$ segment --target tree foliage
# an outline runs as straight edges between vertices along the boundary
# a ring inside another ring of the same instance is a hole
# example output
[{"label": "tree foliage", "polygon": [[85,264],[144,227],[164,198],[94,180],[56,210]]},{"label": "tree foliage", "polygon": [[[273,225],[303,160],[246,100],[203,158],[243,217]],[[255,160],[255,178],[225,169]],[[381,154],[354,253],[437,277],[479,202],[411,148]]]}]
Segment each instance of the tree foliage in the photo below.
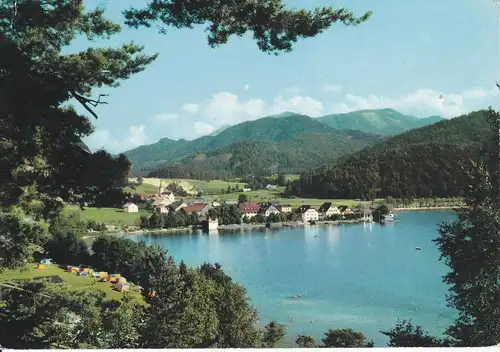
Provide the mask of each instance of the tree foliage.
[{"label": "tree foliage", "polygon": [[277,323],[276,321],[272,321],[265,326],[262,336],[262,341],[264,346],[268,348],[275,348],[279,343],[283,341],[286,331],[286,327]]},{"label": "tree foliage", "polygon": [[381,331],[382,334],[389,337],[389,341],[388,346],[391,347],[448,347],[447,343],[444,341],[429,335],[424,331],[421,326],[413,326],[410,321],[401,320],[397,322],[396,327],[388,331]]},{"label": "tree foliage", "polygon": [[290,186],[290,191],[296,195],[306,197],[353,199],[384,198],[390,196],[395,198],[452,197],[463,196],[471,181],[469,176],[465,171],[475,167],[470,161],[478,161],[488,155],[484,150],[490,148],[492,134],[485,118],[485,111],[480,111],[407,132],[338,160],[334,163],[302,174],[301,179]]},{"label": "tree foliage", "polygon": [[347,329],[329,329],[327,333],[325,333],[325,338],[322,339],[324,347],[331,348],[361,348],[372,347],[373,343],[365,341],[367,340],[363,333],[354,331],[349,328]]},{"label": "tree foliage", "polygon": [[29,261],[33,261],[36,257],[44,252],[44,246],[50,238],[47,230],[34,221],[15,214],[6,214],[0,213],[0,270],[6,268],[15,268],[23,265]]},{"label": "tree foliage", "polygon": [[62,214],[52,220],[49,229],[51,239],[46,243],[45,248],[47,254],[55,261],[62,264],[64,263],[68,264],[75,263],[79,264],[88,262],[90,258],[89,252],[85,243],[82,239],[83,235],[87,232],[87,224],[79,219],[78,213],[68,215]]},{"label": "tree foliage", "polygon": [[3,308],[0,312],[0,334],[3,347],[19,349],[79,348],[124,348],[137,345],[137,328],[141,323],[141,309],[138,303],[125,296],[121,302],[110,302],[105,300],[105,294],[101,291],[72,291],[66,286],[51,285],[43,282],[28,282],[20,282],[15,289],[3,290]]},{"label": "tree foliage", "polygon": [[160,141],[153,145],[140,147],[125,153],[138,165],[146,163],[159,166],[165,161],[165,152],[171,155],[171,164],[149,173],[150,177],[156,177],[158,171],[162,177],[174,177],[210,179],[262,177],[282,172],[295,174],[333,160],[339,157],[359,150],[382,140],[380,136],[357,131],[335,130],[308,117],[296,115],[285,118],[264,118],[230,127],[221,134],[214,137],[204,136],[190,142],[176,141],[166,152],[163,148],[164,144]]},{"label": "tree foliage", "polygon": [[[90,120],[66,104],[75,98],[92,116],[97,117],[90,106],[101,104],[101,97],[93,100],[92,95],[95,89],[103,86],[116,87],[121,81],[142,70],[157,57],[140,54],[143,48],[132,43],[124,45],[120,48],[90,48],[80,52],[63,54],[63,49],[82,34],[91,40],[110,37],[120,31],[120,26],[104,18],[103,9],[98,9],[86,12],[81,0],[57,0],[37,1],[20,0],[1,2],[0,7],[0,97],[1,114],[0,125],[0,170],[0,205],[5,208],[17,203],[26,186],[35,187],[32,191],[49,209],[54,207],[58,199],[80,203],[86,202],[104,205],[120,203],[124,182],[130,169],[130,162],[122,155],[115,159],[105,152],[90,153],[80,140],[94,131]],[[48,209],[46,216],[51,215]]]},{"label": "tree foliage", "polygon": [[[458,210],[458,220],[442,224],[439,229],[440,236],[435,241],[441,252],[441,257],[450,268],[450,272],[444,276],[444,280],[449,286],[448,304],[458,310],[459,317],[447,332],[457,346],[491,346],[500,343],[500,303],[500,200],[496,186],[498,179],[500,165],[498,163],[498,144],[491,150],[489,163],[477,163],[474,168],[469,171],[472,182],[465,198],[466,208]],[[493,130],[498,134],[499,114],[491,109],[488,113],[489,121]]]},{"label": "tree foliage", "polygon": [[153,0],[143,9],[132,9],[124,11],[127,24],[136,28],[140,26],[150,27],[154,23],[160,23],[160,32],[166,32],[167,27],[180,28],[191,28],[195,25],[207,24],[208,44],[213,47],[227,43],[231,36],[236,35],[241,37],[248,32],[252,32],[258,46],[261,51],[275,54],[292,51],[292,46],[300,38],[308,38],[313,37],[324,31],[337,22],[341,22],[346,25],[357,25],[365,21],[372,15],[370,11],[359,17],[355,17],[353,13],[345,9],[336,10],[330,7],[317,8],[312,11],[304,10],[287,9],[281,0],[246,0],[216,1],[194,0],[187,1]]},{"label": "tree foliage", "polygon": [[379,223],[384,221],[384,216],[390,213],[388,206],[385,204],[380,204],[377,208],[372,211],[373,219],[374,221]]},{"label": "tree foliage", "polygon": [[298,346],[300,348],[314,348],[318,347],[316,342],[315,339],[310,336],[305,335],[301,335],[299,334],[295,342]]}]

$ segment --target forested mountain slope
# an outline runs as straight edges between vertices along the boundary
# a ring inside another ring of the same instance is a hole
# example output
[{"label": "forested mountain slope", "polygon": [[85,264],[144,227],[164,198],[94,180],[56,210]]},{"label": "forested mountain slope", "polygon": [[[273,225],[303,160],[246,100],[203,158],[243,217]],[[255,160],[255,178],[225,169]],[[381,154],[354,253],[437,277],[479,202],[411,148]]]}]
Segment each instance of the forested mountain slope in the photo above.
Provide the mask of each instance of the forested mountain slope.
[{"label": "forested mountain slope", "polygon": [[[247,164],[246,169],[259,168],[264,164],[266,168],[279,165],[289,168],[303,170],[307,167],[314,167],[342,155],[356,151],[383,140],[380,136],[364,132],[334,129],[307,116],[299,115],[290,115],[279,118],[268,117],[242,123],[226,128],[214,136],[205,136],[192,141],[181,140],[175,141],[165,138],[154,144],[136,148],[124,153],[131,159],[135,172],[146,168],[150,173],[163,165],[183,164],[176,166],[176,170],[190,170],[194,172],[217,172],[221,174],[241,173],[233,168],[244,159]],[[255,150],[259,151],[261,155],[268,155],[268,162],[264,163],[255,159]],[[235,159],[226,163],[222,163],[218,160],[228,154],[234,155]],[[250,149],[247,144],[241,144],[242,141],[263,142],[251,144],[254,149]]]},{"label": "forested mountain slope", "polygon": [[371,142],[378,142],[380,137],[364,135],[357,131],[350,131],[353,137],[347,144],[345,138],[339,138],[326,133],[312,132],[300,133],[293,138],[282,142],[245,140],[233,143],[226,147],[206,153],[198,153],[179,162],[156,171],[151,172],[150,176],[158,175],[164,177],[227,178],[235,177],[264,176],[279,173],[299,173],[309,168],[315,168],[327,162],[332,162],[340,156],[360,150]]},{"label": "forested mountain slope", "polygon": [[378,109],[376,110],[363,110],[340,114],[335,114],[318,117],[317,120],[331,127],[338,129],[349,129],[363,131],[387,136],[391,136],[406,132],[406,131],[432,124],[444,119],[438,116],[433,116],[426,118],[420,118],[410,115],[405,115],[392,109]]},{"label": "forested mountain slope", "polygon": [[294,184],[291,191],[297,195],[310,197],[331,198],[404,197],[402,198],[460,196],[469,182],[462,168],[470,167],[470,160],[478,160],[482,154],[481,150],[492,137],[492,132],[484,117],[486,111],[478,111],[472,113],[424,127],[396,136],[382,143],[364,149],[349,156],[341,158],[336,162],[301,175],[301,179]]}]

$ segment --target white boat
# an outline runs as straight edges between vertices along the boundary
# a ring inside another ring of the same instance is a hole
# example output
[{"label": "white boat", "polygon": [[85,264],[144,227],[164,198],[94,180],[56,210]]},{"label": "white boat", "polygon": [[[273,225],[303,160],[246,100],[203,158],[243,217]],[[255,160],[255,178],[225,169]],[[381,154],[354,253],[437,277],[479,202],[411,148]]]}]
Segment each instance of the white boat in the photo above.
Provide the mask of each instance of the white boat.
[{"label": "white boat", "polygon": [[391,211],[389,214],[383,216],[383,220],[386,221],[393,221],[395,220],[394,215]]}]

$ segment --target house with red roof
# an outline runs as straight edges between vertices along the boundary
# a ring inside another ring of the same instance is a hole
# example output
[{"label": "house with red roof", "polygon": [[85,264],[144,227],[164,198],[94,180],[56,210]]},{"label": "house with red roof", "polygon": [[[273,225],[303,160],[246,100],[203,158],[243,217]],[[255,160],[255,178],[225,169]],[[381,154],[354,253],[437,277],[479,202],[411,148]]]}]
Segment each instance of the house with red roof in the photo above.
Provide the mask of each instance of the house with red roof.
[{"label": "house with red roof", "polygon": [[242,216],[246,216],[247,218],[251,218],[255,216],[259,213],[261,208],[260,204],[248,202],[244,202],[246,203],[240,203],[238,206],[239,210],[242,215]]},{"label": "house with red roof", "polygon": [[196,213],[200,216],[205,215],[212,206],[211,204],[207,203],[196,203],[185,207],[183,207],[184,211],[189,214],[190,213]]}]

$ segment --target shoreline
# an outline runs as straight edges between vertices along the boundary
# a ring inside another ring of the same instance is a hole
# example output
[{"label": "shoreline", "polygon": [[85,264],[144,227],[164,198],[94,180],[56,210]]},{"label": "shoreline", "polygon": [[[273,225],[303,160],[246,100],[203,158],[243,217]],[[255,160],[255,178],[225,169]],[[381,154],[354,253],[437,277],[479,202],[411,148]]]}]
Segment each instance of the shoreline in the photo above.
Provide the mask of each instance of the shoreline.
[{"label": "shoreline", "polygon": [[[140,235],[152,235],[156,234],[161,235],[165,234],[178,235],[200,231],[200,229],[194,229],[190,227],[184,227],[182,228],[145,229],[129,231],[123,231],[103,232],[91,233],[81,237],[82,240],[88,240],[103,234],[113,236]],[[312,225],[298,221],[278,223],[271,223],[269,229],[289,228],[322,225],[360,224],[361,223],[374,223],[374,221],[365,221],[361,219],[354,220],[338,220],[334,221],[330,220],[321,220]],[[214,231],[225,231],[248,230],[263,229],[267,228],[266,223],[254,224],[243,224],[220,225],[219,229]],[[444,206],[440,207],[413,207],[395,208],[392,210],[396,212],[415,211],[455,210],[464,206]]]},{"label": "shoreline", "polygon": [[[82,236],[81,240],[86,240],[94,238],[102,234],[112,236],[140,235],[163,234],[182,235],[188,233],[202,231],[199,229],[193,229],[190,227],[185,227],[183,228],[153,229],[136,230],[127,232],[123,231],[117,232],[101,232]],[[339,220],[335,221],[327,220],[325,221],[318,221],[313,225],[312,225],[298,221],[294,222],[272,223],[269,228],[271,229],[290,228],[310,226],[323,225],[357,224],[362,223],[373,223],[373,221],[355,220]],[[263,229],[268,228],[264,222],[259,224],[236,224],[220,225],[219,229],[213,231],[224,231],[247,230]]]},{"label": "shoreline", "polygon": [[423,211],[427,210],[431,211],[440,210],[454,210],[458,208],[462,208],[465,206],[461,205],[463,206],[452,206],[432,207],[413,207],[395,208],[392,210],[397,211]]}]

